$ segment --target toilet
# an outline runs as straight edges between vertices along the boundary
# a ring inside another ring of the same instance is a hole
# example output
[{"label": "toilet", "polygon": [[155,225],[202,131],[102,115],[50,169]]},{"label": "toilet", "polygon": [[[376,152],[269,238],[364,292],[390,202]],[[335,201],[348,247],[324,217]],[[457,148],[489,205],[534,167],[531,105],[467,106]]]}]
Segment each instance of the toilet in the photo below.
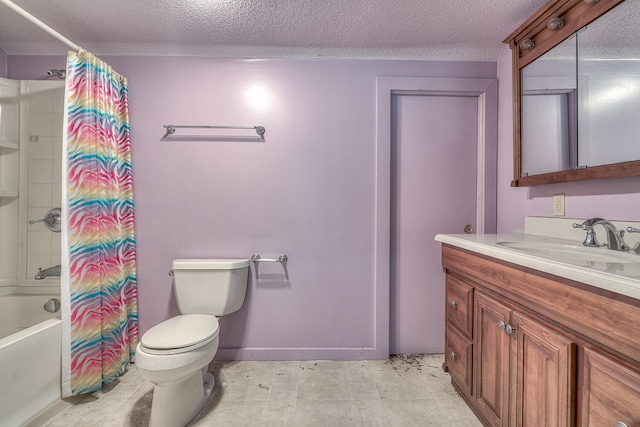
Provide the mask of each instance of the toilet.
[{"label": "toilet", "polygon": [[136,349],[135,364],[141,376],[154,384],[154,388],[149,426],[183,427],[201,411],[211,394],[214,384],[213,375],[207,371],[207,366],[213,359],[219,344],[219,326],[217,317],[233,313],[241,308],[246,294],[249,260],[243,259],[175,259],[172,264],[175,296],[180,314],[153,327],[143,335]]}]

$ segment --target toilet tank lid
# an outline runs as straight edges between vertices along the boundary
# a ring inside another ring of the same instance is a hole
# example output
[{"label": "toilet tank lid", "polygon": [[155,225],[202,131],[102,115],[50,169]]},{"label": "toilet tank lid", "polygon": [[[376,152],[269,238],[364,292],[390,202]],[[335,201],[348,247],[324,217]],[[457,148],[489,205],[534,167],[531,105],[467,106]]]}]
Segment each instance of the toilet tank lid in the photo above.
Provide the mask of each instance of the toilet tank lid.
[{"label": "toilet tank lid", "polygon": [[175,270],[188,270],[211,269],[236,269],[250,266],[249,265],[249,259],[177,259],[173,260],[172,267]]}]

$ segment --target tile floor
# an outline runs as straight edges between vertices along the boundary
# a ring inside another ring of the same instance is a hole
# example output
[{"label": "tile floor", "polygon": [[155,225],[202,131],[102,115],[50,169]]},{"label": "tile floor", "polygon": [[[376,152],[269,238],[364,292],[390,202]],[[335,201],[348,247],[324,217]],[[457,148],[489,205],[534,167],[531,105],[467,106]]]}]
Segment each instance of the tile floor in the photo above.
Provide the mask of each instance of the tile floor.
[{"label": "tile floor", "polygon": [[[293,426],[298,427],[341,426],[482,426],[451,386],[449,375],[441,370],[443,355],[405,355],[393,357],[385,361],[358,361],[338,362],[334,361],[234,362],[212,362],[209,368],[216,380],[213,396],[203,410],[189,426]],[[144,381],[133,366],[125,375],[102,390],[87,396],[45,425],[49,427],[98,426],[147,426],[152,398],[152,386]]]}]

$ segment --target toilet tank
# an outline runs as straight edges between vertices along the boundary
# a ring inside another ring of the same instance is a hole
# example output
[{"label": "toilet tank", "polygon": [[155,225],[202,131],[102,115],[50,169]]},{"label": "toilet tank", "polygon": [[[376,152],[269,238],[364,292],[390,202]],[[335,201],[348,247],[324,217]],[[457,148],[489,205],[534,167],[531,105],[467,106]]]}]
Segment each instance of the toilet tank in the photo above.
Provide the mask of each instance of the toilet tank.
[{"label": "toilet tank", "polygon": [[245,259],[175,259],[172,264],[174,280],[174,291],[178,307],[182,314],[206,314],[216,316],[221,316],[235,312],[241,308],[245,298],[249,266],[249,260]]}]

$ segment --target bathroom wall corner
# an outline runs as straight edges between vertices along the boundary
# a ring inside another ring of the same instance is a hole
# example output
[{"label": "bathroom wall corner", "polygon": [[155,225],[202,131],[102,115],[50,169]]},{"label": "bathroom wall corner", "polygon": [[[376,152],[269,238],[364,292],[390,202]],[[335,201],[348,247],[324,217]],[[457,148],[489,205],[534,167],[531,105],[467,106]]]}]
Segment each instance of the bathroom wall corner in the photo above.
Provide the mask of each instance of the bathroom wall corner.
[{"label": "bathroom wall corner", "polygon": [[6,78],[8,74],[8,57],[6,53],[0,47],[0,77]]}]

